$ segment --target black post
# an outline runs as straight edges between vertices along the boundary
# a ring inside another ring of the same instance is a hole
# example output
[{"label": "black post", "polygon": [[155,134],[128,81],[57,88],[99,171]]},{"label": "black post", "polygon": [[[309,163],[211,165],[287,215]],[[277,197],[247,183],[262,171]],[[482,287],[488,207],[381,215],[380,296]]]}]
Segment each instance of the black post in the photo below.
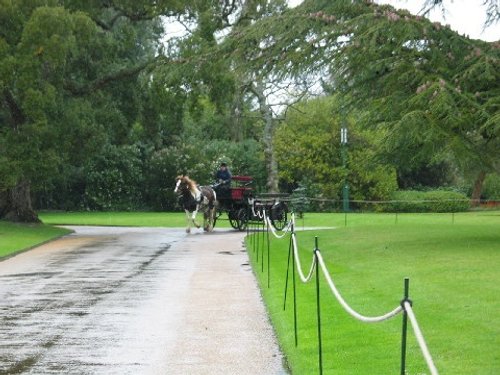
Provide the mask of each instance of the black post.
[{"label": "black post", "polygon": [[407,318],[408,320],[406,309],[404,305],[405,302],[411,302],[408,297],[409,295],[409,278],[404,278],[404,297],[401,303],[403,309],[402,332],[401,355],[401,375],[405,375],[406,357],[407,335]]},{"label": "black post", "polygon": [[294,317],[294,326],[295,344],[296,348],[298,345],[297,322],[297,307],[296,286],[296,280],[295,257],[293,253],[292,255],[292,269],[293,267],[292,274],[293,294]]},{"label": "black post", "polygon": [[265,240],[266,232],[265,234],[266,229],[264,219],[262,222],[262,256],[261,273],[265,272],[264,271],[264,254]]},{"label": "black post", "polygon": [[344,222],[346,228],[347,224],[347,211],[345,211],[345,224]]},{"label": "black post", "polygon": [[257,234],[256,241],[256,257],[257,265],[259,261],[259,257],[260,239],[260,227],[259,229],[260,224],[258,222],[255,224],[256,232],[256,236]]},{"label": "black post", "polygon": [[[290,261],[292,249],[292,238],[290,235],[289,247],[287,265],[286,279],[285,283],[284,300],[283,310],[286,310],[286,303],[287,295],[288,283],[289,275]],[[294,229],[293,224],[292,225],[291,231],[293,234]]]},{"label": "black post", "polygon": [[266,221],[266,225],[267,247],[267,266],[268,280],[267,278],[268,284],[268,288],[270,288],[270,236],[269,232],[270,230],[268,221]]},{"label": "black post", "polygon": [[252,227],[251,231],[254,233],[252,233],[251,242],[252,246],[252,250],[255,254],[255,233],[253,229],[255,228],[253,228],[253,224],[251,221],[247,224]]},{"label": "black post", "polygon": [[318,237],[315,237],[315,246],[314,253],[316,265],[316,293],[317,315],[318,339],[318,352],[319,370],[319,374],[322,375],[323,373],[322,347],[321,323],[320,304],[320,289],[319,270],[318,257],[317,252],[319,251],[318,246]]}]

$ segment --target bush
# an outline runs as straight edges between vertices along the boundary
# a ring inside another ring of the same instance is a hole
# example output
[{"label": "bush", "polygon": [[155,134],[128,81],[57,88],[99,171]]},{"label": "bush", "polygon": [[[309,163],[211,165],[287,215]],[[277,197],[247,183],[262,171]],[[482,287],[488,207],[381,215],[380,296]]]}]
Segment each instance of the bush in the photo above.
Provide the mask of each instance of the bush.
[{"label": "bush", "polygon": [[484,199],[491,200],[500,200],[500,174],[494,173],[488,175],[487,176],[484,182],[483,189],[483,193],[482,195]]},{"label": "bush", "polygon": [[382,211],[389,212],[454,212],[467,211],[470,207],[470,201],[467,196],[459,192],[442,190],[420,191],[397,191],[393,193],[392,202],[382,207]]},{"label": "bush", "polygon": [[142,207],[142,190],[143,182],[141,153],[138,147],[134,146],[119,146],[107,145],[104,150],[87,164],[85,168],[86,180],[85,198],[88,208],[102,210],[130,210]]}]

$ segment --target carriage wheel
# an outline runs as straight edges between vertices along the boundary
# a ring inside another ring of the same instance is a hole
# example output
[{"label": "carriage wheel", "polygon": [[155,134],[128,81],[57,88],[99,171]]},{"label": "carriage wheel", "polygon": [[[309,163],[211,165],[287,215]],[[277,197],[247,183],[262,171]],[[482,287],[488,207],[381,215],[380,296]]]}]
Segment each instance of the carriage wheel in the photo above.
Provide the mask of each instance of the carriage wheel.
[{"label": "carriage wheel", "polygon": [[240,225],[238,214],[239,211],[232,209],[232,210],[228,212],[228,216],[230,224],[233,229],[239,229]]},{"label": "carriage wheel", "polygon": [[242,231],[246,230],[248,223],[248,210],[245,208],[240,208],[237,215],[239,224],[238,228],[241,232]]},{"label": "carriage wheel", "polygon": [[212,229],[215,228],[216,223],[218,218],[222,215],[222,212],[217,210],[217,208],[214,213],[212,227]]},{"label": "carriage wheel", "polygon": [[283,230],[287,224],[288,209],[287,205],[283,202],[276,202],[271,208],[270,216],[271,220],[271,224],[273,225],[276,230]]}]

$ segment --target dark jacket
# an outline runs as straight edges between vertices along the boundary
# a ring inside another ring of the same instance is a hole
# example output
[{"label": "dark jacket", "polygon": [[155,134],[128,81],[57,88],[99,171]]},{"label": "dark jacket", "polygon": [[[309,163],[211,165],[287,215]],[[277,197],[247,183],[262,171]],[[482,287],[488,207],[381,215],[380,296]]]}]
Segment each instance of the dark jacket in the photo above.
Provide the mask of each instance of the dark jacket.
[{"label": "dark jacket", "polygon": [[229,183],[231,179],[232,176],[229,170],[230,169],[222,170],[219,169],[216,174],[216,181],[223,180],[224,183]]}]

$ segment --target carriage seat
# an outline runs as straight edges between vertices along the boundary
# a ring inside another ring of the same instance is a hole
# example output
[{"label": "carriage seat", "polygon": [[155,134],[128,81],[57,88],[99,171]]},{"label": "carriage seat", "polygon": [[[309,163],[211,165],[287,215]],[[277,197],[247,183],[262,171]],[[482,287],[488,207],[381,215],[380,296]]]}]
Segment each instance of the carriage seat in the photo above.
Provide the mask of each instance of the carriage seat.
[{"label": "carriage seat", "polygon": [[253,189],[247,186],[253,182],[253,178],[250,176],[244,176],[238,175],[232,177],[232,181],[237,185],[231,188],[231,199],[236,200],[241,200],[248,196]]}]

